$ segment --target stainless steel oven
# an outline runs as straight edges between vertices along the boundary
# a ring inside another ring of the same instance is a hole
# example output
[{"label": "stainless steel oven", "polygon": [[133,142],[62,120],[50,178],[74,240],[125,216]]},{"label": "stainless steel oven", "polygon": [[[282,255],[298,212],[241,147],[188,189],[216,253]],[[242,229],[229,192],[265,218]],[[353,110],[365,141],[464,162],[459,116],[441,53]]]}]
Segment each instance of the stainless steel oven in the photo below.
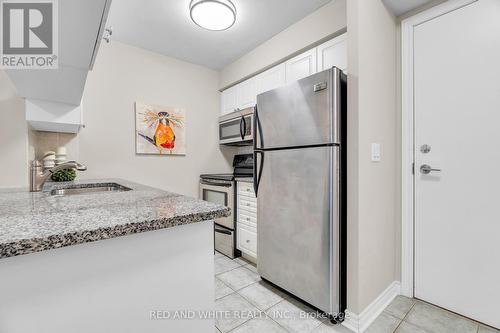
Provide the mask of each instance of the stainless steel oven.
[{"label": "stainless steel oven", "polygon": [[250,107],[242,110],[238,110],[229,114],[219,117],[219,143],[225,145],[241,146],[253,144],[253,123],[254,107]]},{"label": "stainless steel oven", "polygon": [[204,174],[200,175],[199,195],[200,199],[229,207],[231,211],[231,215],[224,218],[215,219],[214,230],[215,250],[231,258],[234,258],[242,254],[236,247],[236,221],[235,217],[237,213],[235,210],[236,195],[235,186],[235,178],[253,178],[253,154],[240,154],[234,156],[233,163],[233,173],[219,174]]},{"label": "stainless steel oven", "polygon": [[231,209],[231,215],[227,217],[216,219],[214,226],[214,231],[215,249],[220,252],[233,259],[237,255],[235,245],[236,244],[235,225],[233,213],[234,211],[234,181],[232,180],[212,179],[201,177],[199,189],[200,193],[199,194],[201,199],[226,206]]}]

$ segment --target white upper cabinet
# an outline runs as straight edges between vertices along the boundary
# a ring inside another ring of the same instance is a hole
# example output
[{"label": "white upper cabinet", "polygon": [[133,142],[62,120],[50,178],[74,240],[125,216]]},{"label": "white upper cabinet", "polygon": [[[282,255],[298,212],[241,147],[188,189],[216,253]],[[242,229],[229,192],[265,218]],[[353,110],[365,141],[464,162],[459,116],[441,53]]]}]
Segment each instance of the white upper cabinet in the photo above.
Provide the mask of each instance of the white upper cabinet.
[{"label": "white upper cabinet", "polygon": [[50,102],[42,100],[29,99],[25,99],[26,119],[33,129],[40,131],[44,131],[64,133],[77,133],[83,125],[82,105],[76,106],[71,104],[67,104],[55,102]]},{"label": "white upper cabinet", "polygon": [[237,108],[237,92],[236,85],[232,87],[227,89],[222,92],[221,97],[222,97],[221,104],[221,113],[222,115],[230,113],[236,110]]},{"label": "white upper cabinet", "polygon": [[20,70],[14,69],[6,70],[15,86],[19,95],[29,99],[37,99],[66,104],[79,105],[81,101],[88,72],[91,68],[101,41],[104,31],[111,0],[66,0],[58,2],[59,19],[58,24],[58,52],[59,68],[46,70],[30,69]]},{"label": "white upper cabinet", "polygon": [[256,82],[257,82],[256,78],[251,78],[237,85],[236,84],[237,106],[238,109],[242,109],[255,106],[256,102],[256,97],[257,93],[256,88]]},{"label": "white upper cabinet", "polygon": [[317,63],[318,67],[318,71],[322,71],[330,68],[335,66],[345,71],[347,70],[347,43],[346,34],[342,35],[324,43],[317,47],[317,55],[318,59]]},{"label": "white upper cabinet", "polygon": [[83,125],[81,102],[88,73],[91,69],[97,53],[103,35],[110,6],[112,0],[65,0],[58,2],[58,68],[45,70],[31,69],[11,69],[5,70],[16,87],[18,95],[26,99],[26,118],[34,130],[71,133],[77,133]]},{"label": "white upper cabinet", "polygon": [[317,50],[318,49],[314,48],[299,55],[289,60],[285,63],[286,67],[286,82],[290,83],[306,77],[316,73],[317,71]]},{"label": "white upper cabinet", "polygon": [[301,79],[334,66],[346,71],[347,67],[347,57],[346,34],[337,37],[299,55],[285,62],[271,68],[254,77],[244,81],[230,88],[223,91],[221,95],[221,114],[226,114],[237,110],[255,106],[258,95],[264,92],[272,90]]},{"label": "white upper cabinet", "polygon": [[286,67],[284,63],[276,66],[260,74],[256,78],[256,85],[257,95],[261,93],[275,89],[285,85],[286,83]]},{"label": "white upper cabinet", "polygon": [[256,93],[257,82],[256,78],[252,78],[234,86],[223,91],[221,95],[221,113],[222,115],[230,113],[235,111],[239,109],[244,109],[250,107],[254,107],[256,103],[256,99],[257,91]]}]

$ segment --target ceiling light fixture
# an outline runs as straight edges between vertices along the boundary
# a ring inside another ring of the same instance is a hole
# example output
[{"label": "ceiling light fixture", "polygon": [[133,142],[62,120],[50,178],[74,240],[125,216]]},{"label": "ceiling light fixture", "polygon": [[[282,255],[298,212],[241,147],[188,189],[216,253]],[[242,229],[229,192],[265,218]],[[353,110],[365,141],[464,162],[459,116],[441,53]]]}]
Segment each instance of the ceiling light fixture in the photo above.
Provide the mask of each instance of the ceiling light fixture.
[{"label": "ceiling light fixture", "polygon": [[194,23],[205,29],[213,31],[220,31],[225,30],[233,26],[236,20],[236,9],[233,3],[229,0],[192,0],[190,4],[190,16]]}]

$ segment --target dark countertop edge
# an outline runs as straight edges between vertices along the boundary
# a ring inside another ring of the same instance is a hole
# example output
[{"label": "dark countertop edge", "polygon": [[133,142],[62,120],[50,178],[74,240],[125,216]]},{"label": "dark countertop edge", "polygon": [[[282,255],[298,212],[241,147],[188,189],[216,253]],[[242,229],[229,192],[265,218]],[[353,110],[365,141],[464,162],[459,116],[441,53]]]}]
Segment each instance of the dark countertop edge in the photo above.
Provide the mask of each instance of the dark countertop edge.
[{"label": "dark countertop edge", "polygon": [[2,259],[39,252],[71,246],[136,234],[164,229],[211,220],[222,217],[226,217],[230,215],[230,208],[225,208],[227,209],[211,211],[204,213],[196,213],[171,217],[172,218],[147,221],[136,223],[130,223],[108,228],[102,228],[86,231],[69,233],[58,235],[53,235],[43,238],[24,239],[8,243],[0,244],[0,259]]}]

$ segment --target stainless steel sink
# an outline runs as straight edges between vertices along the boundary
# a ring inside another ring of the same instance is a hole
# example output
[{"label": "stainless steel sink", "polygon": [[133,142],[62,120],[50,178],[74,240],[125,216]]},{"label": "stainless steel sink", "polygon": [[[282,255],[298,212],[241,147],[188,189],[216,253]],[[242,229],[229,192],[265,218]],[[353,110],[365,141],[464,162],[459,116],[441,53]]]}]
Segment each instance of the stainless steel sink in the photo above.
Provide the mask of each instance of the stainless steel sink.
[{"label": "stainless steel sink", "polygon": [[91,184],[73,185],[62,188],[59,188],[51,190],[50,193],[51,196],[65,196],[70,195],[89,194],[103,192],[117,192],[130,191],[131,189],[116,183],[108,183],[104,184]]}]

